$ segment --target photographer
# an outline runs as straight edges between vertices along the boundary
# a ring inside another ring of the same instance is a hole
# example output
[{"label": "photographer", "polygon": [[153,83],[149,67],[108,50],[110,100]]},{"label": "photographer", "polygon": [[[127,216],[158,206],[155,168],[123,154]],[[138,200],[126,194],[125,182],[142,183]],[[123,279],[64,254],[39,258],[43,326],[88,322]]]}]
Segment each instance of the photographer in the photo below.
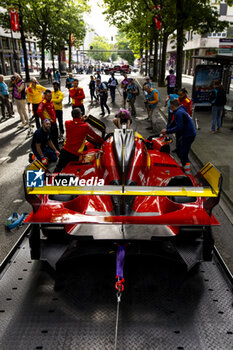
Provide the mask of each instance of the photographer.
[{"label": "photographer", "polygon": [[14,72],[14,76],[11,77],[11,81],[10,83],[13,89],[13,95],[16,105],[19,114],[21,119],[22,124],[18,126],[18,128],[29,127],[29,121],[28,116],[26,110],[26,100],[25,83],[21,78],[19,74],[15,73]]},{"label": "photographer", "polygon": [[7,110],[10,118],[12,115],[12,111],[9,99],[9,93],[7,84],[4,81],[4,76],[2,75],[0,75],[0,97],[1,103],[2,115],[2,119],[5,119],[5,107],[7,107]]},{"label": "photographer", "polygon": [[97,96],[101,97],[100,98],[100,102],[102,113],[99,115],[104,116],[105,114],[105,109],[104,109],[105,107],[107,111],[110,116],[110,110],[107,104],[108,95],[107,84],[104,82],[101,83],[101,81],[98,77],[96,80],[96,88]]},{"label": "photographer", "polygon": [[129,111],[124,109],[120,109],[116,115],[113,121],[114,125],[119,129],[122,129],[122,125],[125,124],[126,124],[126,128],[129,129],[132,122],[131,116]]},{"label": "photographer", "polygon": [[129,81],[129,83],[126,90],[127,92],[127,100],[129,104],[131,111],[132,117],[136,118],[136,112],[135,105],[136,97],[138,93],[138,89],[134,81],[134,79],[130,78]]}]

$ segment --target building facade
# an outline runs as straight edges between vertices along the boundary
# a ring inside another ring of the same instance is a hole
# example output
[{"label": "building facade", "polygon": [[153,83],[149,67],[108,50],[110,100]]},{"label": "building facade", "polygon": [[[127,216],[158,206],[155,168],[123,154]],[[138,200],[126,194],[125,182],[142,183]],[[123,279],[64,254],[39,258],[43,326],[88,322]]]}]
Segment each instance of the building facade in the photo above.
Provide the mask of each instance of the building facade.
[{"label": "building facade", "polygon": [[[11,34],[10,30],[6,31],[0,26],[0,74],[7,75],[11,75],[15,72],[22,73],[25,69],[25,65],[23,52],[21,44],[20,33],[15,33]],[[26,40],[27,55],[28,59],[28,64],[30,72],[37,70],[39,70],[40,66],[40,54],[37,47],[37,43],[34,38],[29,36]]]},{"label": "building facade", "polygon": [[[193,56],[206,56],[215,55],[222,52],[219,51],[219,46],[221,43],[220,39],[226,39],[233,38],[233,32],[231,28],[230,28],[220,33],[213,32],[203,36],[192,31],[186,32],[186,43],[184,48],[183,74],[193,75],[195,70],[196,65],[204,62],[199,59],[194,59]],[[233,7],[228,6],[226,3],[217,4],[214,0],[212,5],[218,9],[220,16],[220,20],[224,20],[226,21],[233,22]],[[176,47],[174,44],[174,38],[171,36],[169,39],[167,49],[167,68],[171,67],[175,68],[176,56]],[[233,55],[233,52],[228,51],[227,55]]]}]

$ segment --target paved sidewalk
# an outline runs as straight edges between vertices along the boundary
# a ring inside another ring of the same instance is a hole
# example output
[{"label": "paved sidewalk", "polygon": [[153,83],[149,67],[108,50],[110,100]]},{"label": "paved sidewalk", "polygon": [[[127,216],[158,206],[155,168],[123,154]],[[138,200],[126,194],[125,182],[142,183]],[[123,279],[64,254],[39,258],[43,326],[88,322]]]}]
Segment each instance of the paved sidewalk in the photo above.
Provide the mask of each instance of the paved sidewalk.
[{"label": "paved sidewalk", "polygon": [[[192,146],[192,151],[201,165],[211,162],[213,164],[223,173],[223,193],[225,200],[229,206],[233,208],[233,130],[229,130],[233,125],[233,113],[228,111],[223,121],[221,132],[210,134],[212,117],[210,108],[209,110],[196,110],[193,117],[198,119],[198,123],[200,130],[198,130],[196,138]],[[161,100],[159,108],[164,117],[167,118],[167,108],[164,107],[164,103],[167,96],[167,92],[166,87],[158,88],[156,82],[154,85],[159,91]],[[191,98],[192,80],[190,80],[190,84],[185,82],[183,85],[188,91]],[[144,82],[145,78],[139,77],[138,81],[140,84]]]}]

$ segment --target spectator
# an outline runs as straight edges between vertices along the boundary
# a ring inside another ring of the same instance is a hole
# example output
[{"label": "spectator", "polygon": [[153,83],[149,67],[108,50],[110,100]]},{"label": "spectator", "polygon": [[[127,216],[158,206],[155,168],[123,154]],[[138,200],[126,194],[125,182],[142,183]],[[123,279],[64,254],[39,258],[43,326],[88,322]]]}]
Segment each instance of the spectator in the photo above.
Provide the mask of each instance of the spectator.
[{"label": "spectator", "polygon": [[178,99],[179,98],[178,91],[175,87],[174,92],[174,93],[168,95],[165,102],[165,106],[164,104],[165,107],[168,106],[168,122],[169,124],[173,113],[170,107],[170,102],[175,99]]},{"label": "spectator", "polygon": [[39,105],[37,112],[38,116],[40,117],[42,121],[48,118],[51,122],[51,139],[55,147],[59,150],[58,141],[58,130],[56,122],[56,114],[53,102],[52,101],[52,93],[50,90],[46,90],[44,94],[44,98]]},{"label": "spectator", "polygon": [[29,113],[30,111],[30,104],[32,103],[33,116],[34,115],[36,122],[36,126],[38,130],[40,128],[40,124],[39,117],[37,113],[37,108],[38,110],[39,105],[43,98],[42,95],[42,93],[46,91],[46,88],[40,85],[36,79],[37,78],[31,78],[31,82],[27,90],[26,89],[28,107]]},{"label": "spectator", "polygon": [[188,156],[191,146],[196,136],[196,132],[194,124],[192,119],[185,109],[184,105],[179,105],[178,100],[174,100],[170,103],[174,116],[171,122],[167,127],[168,128],[161,131],[162,134],[171,134],[176,133],[177,141],[177,148],[176,152],[181,161],[185,174],[190,174],[191,169],[190,168],[190,162]]},{"label": "spectator", "polygon": [[48,67],[46,71],[46,73],[48,78],[48,82],[52,82],[52,71],[50,67]]},{"label": "spectator", "polygon": [[63,108],[62,103],[64,95],[60,90],[59,86],[60,86],[59,82],[55,81],[53,83],[54,90],[52,92],[52,101],[54,105],[56,116],[57,121],[58,119],[60,135],[59,136],[60,140],[63,141],[64,130],[63,123]]},{"label": "spectator", "polygon": [[178,98],[179,104],[184,106],[187,112],[190,116],[191,118],[192,116],[192,103],[191,99],[189,99],[187,95],[188,93],[186,89],[184,88],[183,88],[178,91],[179,99]]},{"label": "spectator", "polygon": [[147,101],[148,107],[147,105],[148,111],[148,117],[151,122],[151,127],[147,128],[149,130],[154,130],[156,129],[157,113],[156,108],[160,99],[159,93],[157,89],[153,88],[152,89],[149,85],[145,85],[144,88],[144,89],[147,93]]},{"label": "spectator", "polygon": [[12,112],[13,112],[10,104],[9,97],[9,92],[7,84],[4,81],[4,76],[2,75],[0,75],[0,95],[1,105],[2,115],[2,119],[5,119],[5,107],[7,107],[7,109],[9,117],[12,117]]},{"label": "spectator", "polygon": [[60,79],[60,73],[57,69],[54,74],[54,77],[55,81],[59,83],[59,90],[60,88],[60,82],[61,84]]},{"label": "spectator", "polygon": [[98,70],[95,74],[95,79],[97,80],[98,78],[101,82],[101,76],[99,71]]},{"label": "spectator", "polygon": [[39,161],[40,161],[46,166],[49,160],[53,162],[56,162],[59,154],[51,139],[51,121],[48,119],[44,119],[42,123],[42,127],[36,130],[33,136],[32,141],[31,147],[34,154]]},{"label": "spectator", "polygon": [[112,72],[111,77],[108,82],[109,90],[110,88],[110,93],[112,101],[112,103],[115,103],[115,94],[116,88],[118,84],[118,82],[114,75],[114,72],[113,74]]},{"label": "spectator", "polygon": [[129,111],[124,109],[120,109],[116,115],[113,121],[114,125],[119,129],[122,129],[122,125],[125,124],[126,124],[126,128],[129,129],[132,122],[131,116]]},{"label": "spectator", "polygon": [[59,160],[54,172],[59,172],[64,169],[67,164],[72,161],[78,161],[80,156],[84,150],[86,137],[89,135],[99,143],[101,144],[105,141],[101,137],[96,134],[86,122],[82,120],[82,116],[80,108],[76,108],[72,110],[72,114],[73,120],[65,121],[66,134],[66,138],[64,146],[60,154]]},{"label": "spectator", "polygon": [[68,96],[68,104],[70,104],[70,90],[73,86],[74,79],[72,73],[70,73],[66,80],[66,87],[68,90],[69,91]]},{"label": "spectator", "polygon": [[167,76],[165,80],[167,81],[167,95],[172,94],[174,91],[176,84],[176,75],[175,77],[173,69],[170,69],[169,71],[169,75]]},{"label": "spectator", "polygon": [[79,83],[78,79],[74,79],[73,83],[73,87],[71,88],[70,89],[70,96],[72,99],[72,109],[77,108],[77,107],[81,109],[83,116],[85,113],[85,109],[83,103],[84,98],[85,100],[85,95],[83,89],[77,85],[79,85]]},{"label": "spectator", "polygon": [[101,97],[100,98],[100,102],[102,113],[100,115],[104,116],[105,114],[105,108],[107,109],[109,116],[110,114],[110,110],[107,104],[108,93],[107,90],[107,84],[103,82],[101,83],[100,79],[97,78],[96,81],[96,86],[97,96]]},{"label": "spectator", "polygon": [[221,130],[221,123],[222,117],[221,119],[224,110],[224,106],[226,103],[226,94],[220,82],[221,81],[216,80],[213,85],[214,89],[211,95],[212,113],[212,124],[211,133],[214,134],[215,132],[216,124],[217,122],[217,131],[220,132]]},{"label": "spectator", "polygon": [[145,82],[143,84],[143,89],[145,93],[146,96],[147,94],[147,93],[144,89],[145,86],[148,85],[149,85],[150,88],[152,88],[152,83],[149,76],[148,75],[145,79]]},{"label": "spectator", "polygon": [[15,73],[14,72],[14,76],[11,79],[11,85],[13,88],[13,95],[17,108],[19,114],[21,119],[22,124],[18,126],[18,128],[27,127],[29,127],[29,121],[28,116],[26,110],[26,91],[25,93],[26,87],[25,83],[22,79],[19,74]]},{"label": "spectator", "polygon": [[143,84],[143,88],[145,96],[144,98],[144,102],[146,110],[147,110],[148,118],[149,120],[149,114],[150,110],[148,106],[148,101],[147,97],[148,93],[147,93],[144,88],[147,84],[151,89],[152,87],[152,82],[150,81],[150,77],[148,76],[144,79],[146,79],[144,83]]},{"label": "spectator", "polygon": [[127,87],[127,101],[128,101],[131,112],[132,117],[136,118],[136,112],[135,105],[136,97],[138,93],[138,88],[135,83],[134,80],[135,79],[130,78],[129,81],[129,83]]},{"label": "spectator", "polygon": [[122,82],[121,83],[121,87],[123,91],[123,103],[124,109],[126,108],[127,94],[127,88],[129,83],[129,79],[127,78],[127,74],[122,75],[124,76],[124,78]]},{"label": "spectator", "polygon": [[95,94],[96,84],[95,80],[93,76],[89,77],[91,78],[89,85],[90,92],[91,98],[91,104],[93,104],[93,99],[94,97],[96,101],[98,101],[97,96]]}]

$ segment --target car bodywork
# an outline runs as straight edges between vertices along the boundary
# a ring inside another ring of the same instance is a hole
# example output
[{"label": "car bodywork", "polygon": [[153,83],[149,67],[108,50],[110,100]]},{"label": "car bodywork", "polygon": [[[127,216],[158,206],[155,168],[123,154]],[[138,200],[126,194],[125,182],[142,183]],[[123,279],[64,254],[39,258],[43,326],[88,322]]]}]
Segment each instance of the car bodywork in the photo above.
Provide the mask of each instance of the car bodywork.
[{"label": "car bodywork", "polygon": [[109,67],[105,68],[105,74],[119,73],[123,75],[124,74],[129,74],[131,73],[131,69],[129,65],[121,65],[123,66],[118,65],[117,66],[111,67]]},{"label": "car bodywork", "polygon": [[[45,175],[49,178],[48,185],[41,188],[26,187],[26,174],[28,170],[44,168],[42,164],[37,160],[26,169],[24,174],[26,199],[31,203],[33,210],[24,222],[33,223],[30,243],[33,257],[38,258],[44,256],[41,250],[41,240],[46,246],[46,240],[53,238],[53,242],[61,236],[75,240],[98,242],[114,244],[131,243],[133,247],[136,242],[158,254],[159,246],[171,251],[171,255],[180,255],[190,269],[197,261],[211,259],[213,244],[211,225],[220,225],[212,213],[213,208],[218,202],[220,197],[222,177],[217,169],[209,163],[195,176],[185,174],[182,168],[170,154],[169,139],[162,137],[152,137],[145,139],[139,134],[133,130],[117,129],[113,133],[109,134],[100,149],[88,143],[88,150],[83,153],[78,162],[72,162],[67,165],[60,174],[49,174],[44,167]],[[104,132],[104,125],[93,118],[88,121]],[[71,186],[77,177],[85,181],[86,186]],[[69,186],[60,186],[62,179]],[[62,248],[60,255],[65,254]]]}]

